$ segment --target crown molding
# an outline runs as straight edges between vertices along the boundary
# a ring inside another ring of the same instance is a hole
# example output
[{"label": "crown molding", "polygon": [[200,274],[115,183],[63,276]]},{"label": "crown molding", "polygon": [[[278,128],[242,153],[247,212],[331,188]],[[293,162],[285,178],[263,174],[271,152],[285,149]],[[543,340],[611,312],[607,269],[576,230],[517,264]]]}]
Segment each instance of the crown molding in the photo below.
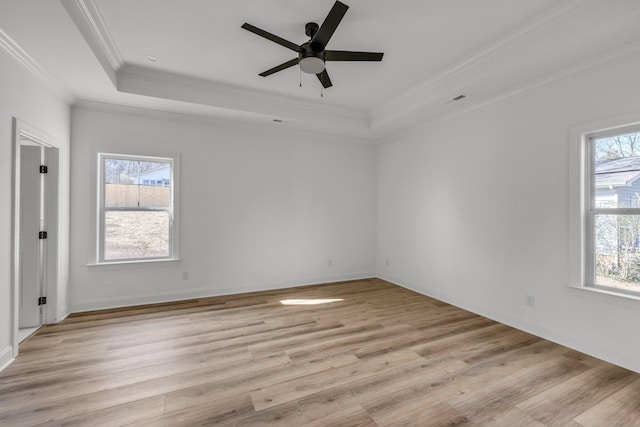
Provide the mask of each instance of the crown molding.
[{"label": "crown molding", "polygon": [[634,41],[594,58],[588,59],[564,68],[551,74],[529,82],[491,98],[485,100],[472,105],[455,113],[443,117],[443,119],[448,119],[467,112],[511,99],[528,93],[532,91],[552,84],[575,75],[596,70],[638,58],[640,58],[640,41]]},{"label": "crown molding", "polygon": [[75,97],[43,67],[14,41],[1,27],[0,30],[0,49],[4,50],[11,57],[29,72],[37,78],[49,89],[62,99],[66,103],[70,105],[75,101]]},{"label": "crown molding", "polygon": [[124,65],[124,61],[104,21],[94,0],[60,0],[69,15],[79,30],[114,85],[117,86],[116,75],[117,71]]},{"label": "crown molding", "polygon": [[370,129],[367,112],[352,109],[302,100],[253,89],[219,83],[213,81],[132,65],[126,63],[117,73],[117,91],[198,104],[246,113],[259,114],[301,124],[329,126],[339,129],[349,129],[365,133]]},{"label": "crown molding", "polygon": [[260,117],[254,116],[249,119],[245,118],[221,117],[213,113],[209,116],[205,113],[199,114],[191,112],[182,112],[116,104],[79,99],[72,106],[72,110],[81,110],[121,114],[134,115],[153,119],[170,120],[181,123],[212,125],[218,128],[222,127],[237,130],[247,129],[248,126],[258,131],[263,131],[268,128],[271,132],[281,132],[288,135],[298,135],[302,141],[310,134],[322,137],[331,137],[332,141],[343,143],[364,144],[371,144],[372,140],[366,137],[346,135],[342,132],[331,133],[318,129],[310,129],[306,127],[298,127],[294,124],[286,123],[274,124],[271,117]]},{"label": "crown molding", "polygon": [[[413,86],[384,104],[370,112],[371,126],[375,128],[387,122],[391,122],[430,105],[434,100],[434,87],[438,87],[446,80],[458,73],[486,61],[509,46],[546,28],[570,17],[592,6],[601,0],[563,0],[555,8],[519,27],[510,33],[500,37],[474,53],[435,75]],[[443,101],[448,98],[436,97],[436,101]],[[447,96],[452,94],[447,92]]]},{"label": "crown molding", "polygon": [[419,121],[406,115],[404,122],[394,123],[393,128],[389,127],[386,133],[376,139],[375,144],[381,144],[388,142],[392,138],[397,138],[405,134],[409,134],[419,126],[428,125],[447,120],[496,104],[525,95],[537,89],[545,87],[578,74],[594,71],[613,65],[640,58],[640,41],[634,41],[601,55],[564,68],[555,72],[505,91],[495,96],[469,104],[453,112],[433,117],[428,120]]}]

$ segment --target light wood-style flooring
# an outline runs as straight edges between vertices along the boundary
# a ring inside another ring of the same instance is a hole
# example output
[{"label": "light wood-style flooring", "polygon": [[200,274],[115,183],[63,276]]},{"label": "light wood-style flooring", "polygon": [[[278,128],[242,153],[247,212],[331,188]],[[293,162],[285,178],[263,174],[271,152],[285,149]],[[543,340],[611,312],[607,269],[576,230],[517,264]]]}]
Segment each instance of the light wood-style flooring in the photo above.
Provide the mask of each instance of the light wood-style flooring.
[{"label": "light wood-style flooring", "polygon": [[640,375],[378,279],[354,281],[77,314],[56,325],[46,326],[20,345],[20,356],[0,374],[0,426],[50,425],[55,426],[227,426],[552,426],[587,427],[640,426]]}]

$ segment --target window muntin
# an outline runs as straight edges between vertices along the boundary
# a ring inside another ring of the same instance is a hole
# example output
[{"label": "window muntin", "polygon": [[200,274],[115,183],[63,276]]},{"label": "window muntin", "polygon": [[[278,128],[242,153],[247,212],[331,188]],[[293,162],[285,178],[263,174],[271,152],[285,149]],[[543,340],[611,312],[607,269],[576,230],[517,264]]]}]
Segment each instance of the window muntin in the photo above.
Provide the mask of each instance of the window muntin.
[{"label": "window muntin", "polygon": [[174,162],[173,158],[122,155],[99,153],[99,198],[98,263],[106,263],[153,260],[174,259],[174,188],[173,184]]},{"label": "window muntin", "polygon": [[640,129],[633,129],[622,132],[591,135],[588,139],[588,162],[589,180],[587,201],[588,253],[586,281],[588,286],[637,295],[640,294],[640,206],[639,202],[640,186]]}]

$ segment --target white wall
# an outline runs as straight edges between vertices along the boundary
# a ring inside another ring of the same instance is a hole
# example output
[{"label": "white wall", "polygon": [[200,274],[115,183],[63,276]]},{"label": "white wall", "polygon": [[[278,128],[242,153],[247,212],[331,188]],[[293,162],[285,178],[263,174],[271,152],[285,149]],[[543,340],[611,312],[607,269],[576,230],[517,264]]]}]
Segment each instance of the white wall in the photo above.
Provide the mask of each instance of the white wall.
[{"label": "white wall", "polygon": [[[436,123],[416,128],[380,145],[378,164],[378,236],[377,275],[399,284],[635,370],[640,372],[640,301],[627,301],[568,288],[569,266],[569,134],[574,126],[608,117],[640,111],[640,59],[575,76],[526,94]],[[525,306],[526,294],[535,295],[535,308]]]},{"label": "white wall", "polygon": [[[372,276],[375,271],[375,186],[376,150],[374,146],[338,138],[317,136],[273,128],[191,119],[179,119],[174,116],[108,111],[85,106],[72,109],[72,172],[71,293],[72,311],[248,291]],[[97,151],[146,155],[181,154],[180,196],[181,200],[180,251],[181,261],[120,266],[90,266],[95,233],[92,224],[95,204],[94,177]],[[189,272],[189,280],[182,280],[182,272]]]},{"label": "white wall", "polygon": [[55,311],[54,318],[58,319],[66,315],[66,292],[68,269],[68,250],[69,186],[69,106],[4,51],[0,48],[0,180],[1,184],[0,189],[0,369],[12,358],[11,338],[12,316],[11,282],[12,236],[12,210],[13,188],[12,180],[13,150],[13,118],[15,117],[51,136],[60,149],[60,167],[62,172],[60,185],[59,214],[61,221],[59,229],[58,291],[60,299],[59,307],[49,307]]}]

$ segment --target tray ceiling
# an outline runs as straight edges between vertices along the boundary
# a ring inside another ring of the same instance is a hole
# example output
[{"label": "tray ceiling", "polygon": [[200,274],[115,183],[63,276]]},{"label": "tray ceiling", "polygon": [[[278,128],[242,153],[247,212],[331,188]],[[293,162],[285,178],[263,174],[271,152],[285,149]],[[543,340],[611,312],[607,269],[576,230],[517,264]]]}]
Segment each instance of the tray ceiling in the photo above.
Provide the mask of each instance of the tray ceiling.
[{"label": "tray ceiling", "polygon": [[[471,108],[576,71],[637,55],[640,50],[640,2],[629,0],[429,0],[344,0],[350,7],[327,48],[338,50],[383,51],[385,55],[381,63],[333,62],[326,64],[334,86],[323,91],[315,76],[301,74],[296,66],[263,79],[258,73],[293,58],[296,53],[240,28],[245,21],[298,44],[305,42],[304,24],[311,21],[321,23],[333,4],[333,0],[180,0],[4,0],[0,5],[0,29],[80,102],[99,102],[292,127],[370,139],[395,132],[414,123],[431,120]],[[451,103],[452,97],[465,93],[466,99]]]}]

